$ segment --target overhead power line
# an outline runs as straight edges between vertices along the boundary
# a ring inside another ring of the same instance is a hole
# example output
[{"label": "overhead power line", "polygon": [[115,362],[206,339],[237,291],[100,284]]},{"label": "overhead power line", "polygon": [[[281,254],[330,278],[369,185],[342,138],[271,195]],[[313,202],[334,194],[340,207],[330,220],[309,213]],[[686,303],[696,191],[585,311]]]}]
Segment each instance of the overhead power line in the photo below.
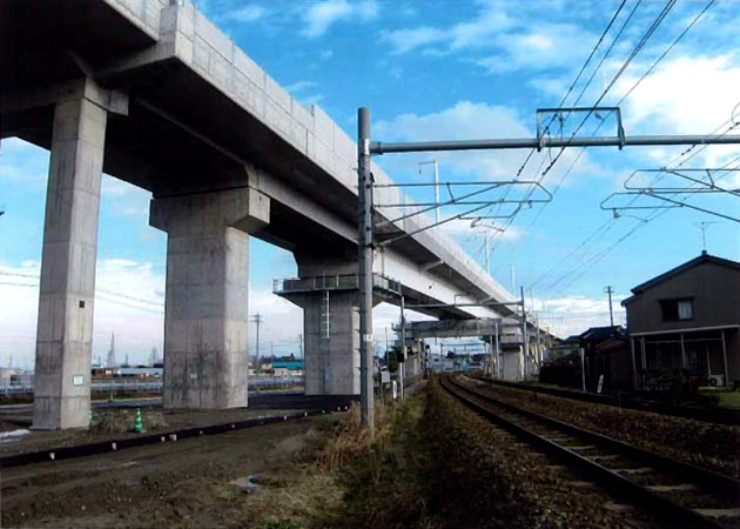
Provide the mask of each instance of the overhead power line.
[{"label": "overhead power line", "polygon": [[[619,100],[614,106],[620,107],[649,74],[653,72],[658,65],[684,37],[713,5],[716,0],[710,0],[704,7],[640,77]],[[568,168],[561,176],[552,192],[554,198],[564,182],[574,169],[587,149],[582,147]],[[542,214],[549,204],[543,204],[524,230],[526,233],[533,226]],[[606,121],[601,121],[591,134],[594,135],[599,131]],[[512,254],[520,246],[521,238],[515,244],[511,250]],[[684,152],[688,153],[698,146],[694,144]],[[725,125],[724,124],[712,131],[711,135]],[[709,146],[704,145],[697,153]],[[638,2],[630,15],[631,16],[639,3]],[[681,165],[689,160],[687,158]],[[537,282],[543,277],[541,275]],[[622,30],[626,27],[623,25]]]}]

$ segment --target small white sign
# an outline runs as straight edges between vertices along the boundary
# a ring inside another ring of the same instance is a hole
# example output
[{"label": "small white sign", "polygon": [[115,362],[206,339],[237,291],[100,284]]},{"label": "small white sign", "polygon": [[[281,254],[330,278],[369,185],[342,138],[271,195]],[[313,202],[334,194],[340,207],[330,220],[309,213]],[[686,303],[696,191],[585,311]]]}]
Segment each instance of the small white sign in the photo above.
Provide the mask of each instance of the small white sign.
[{"label": "small white sign", "polygon": [[84,375],[80,374],[77,374],[73,376],[73,382],[74,386],[83,386],[84,384]]},{"label": "small white sign", "polygon": [[370,343],[372,343],[373,339],[373,335],[371,334],[365,334],[363,337],[364,341]]}]

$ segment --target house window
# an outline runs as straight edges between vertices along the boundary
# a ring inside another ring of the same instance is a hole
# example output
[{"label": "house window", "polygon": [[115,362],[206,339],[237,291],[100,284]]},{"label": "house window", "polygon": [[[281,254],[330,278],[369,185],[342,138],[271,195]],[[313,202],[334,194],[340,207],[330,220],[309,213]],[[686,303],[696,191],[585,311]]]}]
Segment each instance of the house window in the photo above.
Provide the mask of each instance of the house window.
[{"label": "house window", "polygon": [[689,298],[682,299],[660,300],[664,321],[681,321],[690,320],[694,318],[693,304],[693,300]]}]

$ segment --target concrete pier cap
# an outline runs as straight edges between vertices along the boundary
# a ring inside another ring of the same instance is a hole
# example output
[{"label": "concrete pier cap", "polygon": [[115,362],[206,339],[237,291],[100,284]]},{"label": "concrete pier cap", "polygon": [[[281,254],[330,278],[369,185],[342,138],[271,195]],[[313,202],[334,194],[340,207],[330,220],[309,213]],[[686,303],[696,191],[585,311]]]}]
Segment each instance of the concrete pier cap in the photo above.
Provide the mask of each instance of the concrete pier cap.
[{"label": "concrete pier cap", "polygon": [[248,388],[248,295],[249,235],[268,225],[270,216],[270,199],[251,188],[236,189],[167,197],[153,198],[150,208],[150,225],[168,232],[164,357],[164,407],[218,409],[247,406]]}]

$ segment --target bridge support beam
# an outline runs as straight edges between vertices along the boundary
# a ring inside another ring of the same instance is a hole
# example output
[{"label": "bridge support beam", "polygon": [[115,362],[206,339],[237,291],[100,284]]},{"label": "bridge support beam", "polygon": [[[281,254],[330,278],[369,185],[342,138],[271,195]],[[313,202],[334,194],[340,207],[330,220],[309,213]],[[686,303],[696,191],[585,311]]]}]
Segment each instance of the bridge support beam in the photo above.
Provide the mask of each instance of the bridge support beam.
[{"label": "bridge support beam", "polygon": [[98,227],[101,181],[105,144],[107,112],[97,101],[103,98],[103,91],[89,82],[82,82],[77,89],[58,99],[55,105],[42,256],[35,369],[33,427],[40,429],[86,428],[89,424],[90,402],[90,374]]},{"label": "bridge support beam", "polygon": [[270,203],[267,197],[249,188],[151,200],[150,224],[168,233],[164,357],[164,408],[187,408],[220,409],[246,406],[248,386],[248,290],[249,234],[259,230],[269,222]]}]

